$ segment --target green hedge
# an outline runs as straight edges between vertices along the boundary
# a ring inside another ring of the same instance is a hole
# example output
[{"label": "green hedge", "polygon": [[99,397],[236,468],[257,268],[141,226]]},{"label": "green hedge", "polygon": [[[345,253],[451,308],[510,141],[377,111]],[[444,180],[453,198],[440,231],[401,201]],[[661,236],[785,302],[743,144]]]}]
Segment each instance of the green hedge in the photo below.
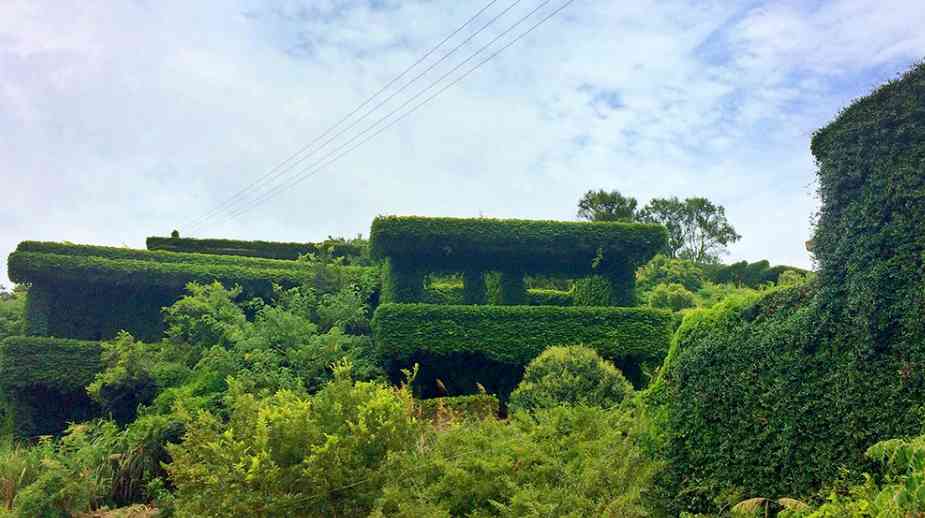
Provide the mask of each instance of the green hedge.
[{"label": "green hedge", "polygon": [[[142,340],[158,340],[161,333],[161,308],[171,304],[181,296],[187,283],[219,281],[228,286],[240,285],[248,296],[269,297],[274,284],[289,287],[312,282],[318,273],[315,265],[306,262],[185,254],[66,244],[23,242],[9,258],[9,276],[15,282],[31,284],[27,305],[27,329],[30,334],[99,340],[111,338],[123,328]],[[343,283],[363,286],[370,294],[371,304],[378,300],[379,268],[351,266],[328,266],[326,271],[333,272]]]},{"label": "green hedge", "polygon": [[87,419],[97,414],[98,408],[87,396],[85,388],[102,368],[99,342],[39,337],[9,337],[0,342],[0,392],[4,397],[5,420],[13,425],[12,433],[20,437],[60,433],[69,421]]},{"label": "green hedge", "polygon": [[446,417],[469,419],[485,419],[499,416],[500,402],[496,396],[488,394],[474,394],[463,396],[439,397],[416,401],[416,409],[419,416],[427,420],[434,420]]},{"label": "green hedge", "polygon": [[494,361],[517,364],[526,364],[546,348],[553,345],[584,344],[593,347],[605,358],[633,358],[641,361],[661,359],[667,351],[671,321],[670,312],[638,308],[591,308],[536,306],[450,306],[423,304],[384,304],[377,309],[372,324],[375,340],[381,351],[390,357],[407,358],[420,351],[438,354],[461,353],[478,353]]},{"label": "green hedge", "polygon": [[374,340],[381,354],[392,362],[389,370],[396,381],[401,379],[401,369],[417,363],[421,366],[415,382],[415,392],[424,397],[439,395],[443,389],[455,394],[472,394],[483,388],[505,400],[521,379],[525,365],[549,346],[581,343],[594,348],[604,357],[613,361],[637,387],[644,383],[642,365],[655,366],[667,351],[672,322],[670,313],[659,310],[635,308],[527,306],[384,304],[377,309],[372,322]]},{"label": "green hedge", "polygon": [[665,229],[657,225],[605,222],[568,222],[550,221],[401,217],[377,217],[372,224],[370,238],[371,253],[377,258],[391,258],[432,271],[459,271],[472,270],[489,271],[512,267],[527,274],[551,274],[575,277],[616,269],[633,270],[651,258],[664,244],[667,239]]},{"label": "green hedge", "polygon": [[294,260],[305,254],[316,254],[322,251],[329,251],[333,257],[342,257],[347,259],[362,256],[366,251],[364,246],[335,240],[328,240],[318,243],[298,243],[232,240],[226,239],[205,239],[162,237],[151,236],[146,239],[147,250],[160,250],[174,252],[183,252],[229,256],[237,256],[258,257],[285,260]]},{"label": "green hedge", "polygon": [[226,265],[248,267],[261,267],[275,269],[287,269],[300,267],[300,263],[284,260],[231,256],[206,255],[202,254],[144,250],[128,248],[53,242],[23,241],[17,247],[16,252],[28,252],[63,255],[75,257],[98,257],[110,259],[121,259],[140,260],[152,262],[209,265]]},{"label": "green hedge", "polygon": [[836,121],[814,135],[812,149],[817,161],[822,205],[814,239],[819,271],[817,280],[805,286],[773,291],[758,298],[734,298],[712,309],[689,312],[678,330],[661,379],[652,390],[652,400],[664,402],[667,471],[659,486],[674,515],[682,511],[717,512],[722,505],[717,500],[737,488],[741,497],[808,497],[838,476],[842,467],[860,471],[868,466],[864,451],[878,440],[921,433],[921,412],[925,403],[925,264],[925,66],[920,66],[842,112]]},{"label": "green hedge", "polygon": [[157,286],[181,289],[189,282],[210,282],[218,280],[224,283],[237,284],[249,292],[256,294],[266,294],[272,292],[272,285],[293,286],[299,284],[308,278],[308,269],[304,267],[272,268],[222,264],[204,264],[173,262],[163,262],[129,259],[110,259],[105,257],[64,255],[29,252],[15,252],[9,256],[8,266],[10,277],[14,282],[54,282],[97,283],[113,285],[146,286]]},{"label": "green hedge", "polygon": [[833,317],[854,321],[864,338],[884,350],[913,347],[924,342],[921,287],[925,279],[925,125],[925,67],[925,62],[844,110],[836,121],[814,134],[811,148],[818,165],[818,188],[821,204],[814,237],[814,249],[824,302]]}]

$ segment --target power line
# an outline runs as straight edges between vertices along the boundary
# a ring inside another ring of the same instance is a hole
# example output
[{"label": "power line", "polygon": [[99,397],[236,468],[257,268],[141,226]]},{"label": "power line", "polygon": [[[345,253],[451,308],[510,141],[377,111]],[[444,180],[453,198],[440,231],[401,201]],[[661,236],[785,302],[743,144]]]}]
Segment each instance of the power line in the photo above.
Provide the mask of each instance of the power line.
[{"label": "power line", "polygon": [[[209,219],[239,199],[250,190],[278,172],[280,168],[293,167],[299,163],[288,164],[294,159],[309,149],[362,109],[419,65],[497,2],[499,0],[491,0],[467,20],[398,75],[389,81],[375,93],[321,134],[259,178],[213,209],[205,215],[183,224],[182,227],[191,226]],[[429,70],[446,59],[463,45],[460,45],[439,59]],[[464,43],[470,40],[485,29],[487,25],[466,39]],[[364,117],[376,110],[378,106],[362,117]],[[402,89],[414,82],[417,78],[405,85]],[[504,11],[510,10],[513,5]]]},{"label": "power line", "polygon": [[[308,154],[275,175],[274,179],[288,174],[297,166],[339,137],[356,126],[370,115],[386,104],[445,60],[494,23],[521,2],[523,0],[516,0],[481,27],[434,63],[390,95],[348,126],[327,139],[317,148]],[[228,208],[228,214],[235,212],[255,199],[241,201],[238,208]],[[205,222],[204,220],[200,225],[195,225],[194,230],[199,230]],[[282,183],[271,189],[277,190],[280,186],[285,185],[286,179]]]},{"label": "power line", "polygon": [[[566,2],[523,32],[432,95],[354,146],[336,155],[330,160],[304,170],[292,181],[288,184],[282,184],[258,198],[251,204],[232,213],[229,217],[237,217],[255,208],[280,193],[283,188],[291,188],[343,157],[404,119],[459,82],[486,63],[517,42],[570,5],[575,0],[567,0]],[[335,150],[321,159],[324,160],[352,142],[404,107],[472,59],[483,50],[505,35],[552,0],[546,0],[524,17],[519,20],[448,73],[414,96],[401,106],[376,122]]]}]

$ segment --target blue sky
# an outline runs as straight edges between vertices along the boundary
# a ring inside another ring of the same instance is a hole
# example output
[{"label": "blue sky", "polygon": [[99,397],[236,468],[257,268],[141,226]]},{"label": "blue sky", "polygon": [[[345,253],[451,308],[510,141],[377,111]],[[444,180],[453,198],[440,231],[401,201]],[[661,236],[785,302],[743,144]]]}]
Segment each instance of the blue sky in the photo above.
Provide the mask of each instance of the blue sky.
[{"label": "blue sky", "polygon": [[[742,238],[727,258],[811,266],[804,248],[817,204],[809,138],[844,106],[925,56],[925,2],[909,0],[846,0],[774,2],[692,1],[626,2],[575,0],[566,10],[407,119],[281,195],[237,218],[222,214],[191,234],[185,223],[211,210],[327,129],[487,3],[483,1],[139,1],[133,2],[8,0],[0,4],[0,187],[0,283],[7,284],[4,259],[20,240],[35,239],[143,247],[146,235],[164,235],[177,226],[187,236],[299,241],[367,232],[373,216],[388,214],[574,219],[577,200],[586,189],[617,189],[644,202],[655,196],[704,196],[723,205]],[[421,80],[434,80],[541,2],[524,0]],[[515,0],[498,0],[471,26],[476,29]],[[552,0],[536,14],[539,18],[564,0]],[[467,28],[446,49],[472,33]],[[400,94],[381,113],[404,101]]]}]

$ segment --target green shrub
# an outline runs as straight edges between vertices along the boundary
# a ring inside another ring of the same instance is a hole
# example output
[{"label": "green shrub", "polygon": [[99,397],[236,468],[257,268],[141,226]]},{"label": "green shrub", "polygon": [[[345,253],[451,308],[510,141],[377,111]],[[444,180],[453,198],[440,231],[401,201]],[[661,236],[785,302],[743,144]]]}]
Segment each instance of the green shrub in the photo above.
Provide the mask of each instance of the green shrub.
[{"label": "green shrub", "polygon": [[336,371],[335,380],[310,399],[285,391],[261,401],[232,389],[232,415],[227,425],[210,413],[202,413],[189,422],[183,443],[168,447],[174,461],[167,468],[177,488],[176,502],[179,513],[197,516],[357,516],[366,514],[379,493],[385,475],[380,469],[389,454],[406,449],[415,443],[417,428],[410,413],[412,401],[409,393],[372,383],[350,381],[349,367],[340,366]]},{"label": "green shrub", "polygon": [[[208,284],[189,283],[186,287],[187,294],[169,307],[164,308],[164,316],[166,327],[166,336],[175,343],[188,345],[192,349],[204,349],[213,346],[227,347],[238,339],[246,322],[244,311],[234,301],[241,293],[240,287],[228,291],[218,281]],[[197,354],[193,353],[191,363],[195,363]]]},{"label": "green shrub", "polygon": [[32,475],[33,480],[20,490],[13,501],[13,509],[17,517],[59,517],[64,518],[87,512],[107,501],[110,494],[113,477],[111,455],[118,450],[119,434],[116,426],[108,422],[95,422],[71,426],[63,437],[54,443],[47,443],[37,451],[41,457],[40,465]]},{"label": "green shrub", "polygon": [[690,291],[697,291],[704,285],[705,275],[703,268],[692,261],[683,259],[671,258],[660,254],[638,269],[636,273],[636,284],[638,289],[643,292],[649,291],[662,284],[680,284]]},{"label": "green shrub", "polygon": [[834,122],[814,134],[811,147],[818,165],[818,179],[821,204],[814,240],[813,252],[818,262],[818,274],[824,304],[832,318],[852,322],[864,343],[874,345],[875,349],[902,356],[908,348],[919,347],[925,340],[925,325],[920,288],[925,277],[925,177],[925,102],[925,64],[919,64],[899,79],[889,83],[844,110]]},{"label": "green shrub", "polygon": [[718,283],[729,283],[741,286],[756,288],[766,284],[775,284],[784,272],[793,272],[804,275],[810,272],[796,267],[782,265],[771,267],[767,259],[752,263],[742,261],[728,265],[721,265],[705,267],[709,280]]},{"label": "green shrub", "polygon": [[23,286],[18,286],[11,292],[7,292],[3,286],[0,286],[0,341],[9,336],[20,336],[25,334],[25,305],[27,289]]},{"label": "green shrub", "polygon": [[475,394],[462,396],[440,397],[416,401],[416,416],[429,421],[433,421],[443,418],[448,420],[467,419],[485,419],[498,416],[500,411],[500,403],[497,397],[489,394]]},{"label": "green shrub", "polygon": [[508,404],[511,411],[529,411],[561,405],[583,405],[610,408],[618,405],[632,393],[632,387],[617,368],[602,358],[592,349],[579,346],[550,347],[527,365],[522,381],[512,393]]},{"label": "green shrub", "polygon": [[0,445],[0,487],[3,500],[0,504],[9,514],[0,511],[0,515],[23,517],[85,516],[93,509],[149,500],[154,495],[148,492],[148,486],[165,474],[160,463],[167,460],[164,444],[178,439],[177,423],[158,417],[144,417],[122,431],[110,421],[93,421],[69,426],[64,435],[58,439],[43,438],[29,447],[8,445]]},{"label": "green shrub", "polygon": [[695,307],[697,304],[696,296],[680,284],[673,283],[657,285],[650,293],[648,303],[651,307],[678,311],[688,308]]},{"label": "green shrub", "polygon": [[642,494],[649,489],[658,466],[644,452],[648,434],[647,421],[643,415],[585,407],[560,407],[529,414],[516,414],[507,422],[490,419],[466,423],[429,436],[421,446],[402,452],[388,467],[388,479],[371,517],[412,517],[489,516],[512,517],[602,516],[627,518],[650,516],[642,502]]},{"label": "green shrub", "polygon": [[824,327],[813,286],[806,285],[755,296],[734,298],[711,309],[689,313],[678,331],[665,368],[666,421],[661,425],[668,438],[666,479],[660,482],[673,506],[707,512],[715,509],[719,495],[733,487],[740,496],[801,497],[814,492],[824,481],[833,479],[842,465],[858,469],[865,465],[864,450],[881,438],[909,433],[918,427],[917,415],[909,410],[925,402],[925,376],[910,367],[925,361],[925,351],[899,358],[875,355],[859,356],[850,348],[849,334],[834,335]]}]

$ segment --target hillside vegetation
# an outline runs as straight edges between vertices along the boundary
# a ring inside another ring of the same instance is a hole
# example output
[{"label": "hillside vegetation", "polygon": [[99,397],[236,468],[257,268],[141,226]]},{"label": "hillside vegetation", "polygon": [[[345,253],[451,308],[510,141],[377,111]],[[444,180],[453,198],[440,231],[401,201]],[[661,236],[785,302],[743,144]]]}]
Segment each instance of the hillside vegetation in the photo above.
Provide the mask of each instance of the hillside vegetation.
[{"label": "hillside vegetation", "polygon": [[722,264],[723,247],[740,238],[720,207],[702,198],[656,199],[643,206],[618,192],[589,191],[579,203],[580,222],[400,217],[376,218],[368,242],[359,238],[300,244],[150,237],[147,250],[24,241],[9,258],[9,274],[18,286],[0,290],[0,517],[142,516],[609,517],[912,517],[925,515],[925,206],[925,70],[924,64],[848,107],[812,138],[822,202],[814,237],[815,272],[759,261]]}]

